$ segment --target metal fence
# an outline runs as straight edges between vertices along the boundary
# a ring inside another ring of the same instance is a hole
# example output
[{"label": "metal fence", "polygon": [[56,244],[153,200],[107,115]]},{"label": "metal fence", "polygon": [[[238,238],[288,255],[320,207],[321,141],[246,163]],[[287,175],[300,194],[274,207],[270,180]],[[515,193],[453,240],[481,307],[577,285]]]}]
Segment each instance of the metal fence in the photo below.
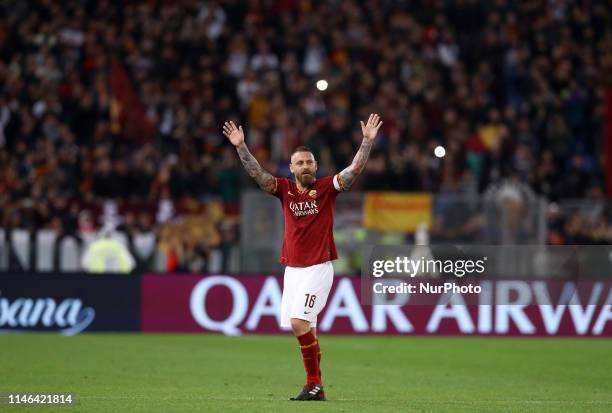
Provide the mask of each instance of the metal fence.
[{"label": "metal fence", "polygon": [[[55,231],[46,229],[32,232],[24,229],[15,229],[11,230],[0,228],[0,271],[56,273],[58,272],[71,273],[83,271],[81,260],[89,244],[96,239],[96,234],[77,234],[59,237]],[[159,246],[159,241],[154,233],[141,233],[130,237],[119,230],[113,236],[130,251],[136,262],[135,272],[167,272],[166,255]],[[223,255],[221,249],[217,248],[212,250],[206,262],[205,271],[218,272],[222,270]],[[230,250],[229,271],[239,271],[237,247],[235,252]]]},{"label": "metal fence", "polygon": [[[502,191],[489,191],[483,195],[471,196],[456,194],[434,195],[432,199],[431,220],[427,235],[429,244],[496,245],[546,245],[548,236],[555,230],[551,216],[569,217],[578,213],[585,222],[593,225],[609,215],[610,207],[605,201],[571,200],[553,204],[534,196],[517,197],[511,193]],[[257,190],[243,192],[241,203],[240,247],[233,249],[231,262],[228,271],[263,273],[281,273],[284,269],[278,262],[284,227],[282,211],[278,199]],[[19,229],[0,229],[0,271],[8,271],[72,272],[81,270],[80,262],[83,251],[90,240],[85,238],[61,237],[49,230],[30,231]],[[359,274],[365,247],[369,245],[415,245],[415,234],[388,231],[384,232],[364,228],[363,216],[365,193],[349,192],[338,195],[334,225],[334,235],[340,258],[333,264],[337,274]],[[151,234],[142,234],[132,240],[122,237],[122,242],[130,245],[130,250],[141,257],[149,257],[142,265],[142,271],[165,271],[166,256],[159,247],[158,240]],[[506,254],[498,260],[500,268],[513,269],[515,275],[537,271],[537,247],[531,256],[524,256],[528,250],[522,249],[520,254],[512,252],[512,248],[506,248]],[[212,272],[221,271],[220,251],[214,251],[205,269]]]}]

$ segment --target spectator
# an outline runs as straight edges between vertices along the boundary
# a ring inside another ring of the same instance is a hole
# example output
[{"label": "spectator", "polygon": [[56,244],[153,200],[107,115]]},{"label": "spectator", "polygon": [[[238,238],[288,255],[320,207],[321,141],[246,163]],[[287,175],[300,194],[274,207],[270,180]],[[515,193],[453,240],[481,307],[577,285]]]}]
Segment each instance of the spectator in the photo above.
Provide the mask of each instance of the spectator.
[{"label": "spectator", "polygon": [[[226,155],[219,127],[226,118],[246,120],[251,148],[273,173],[287,174],[286,156],[293,146],[310,144],[326,162],[320,169],[331,172],[347,164],[358,139],[358,120],[374,108],[385,117],[384,130],[357,189],[391,189],[411,191],[471,191],[474,181],[479,192],[512,176],[550,200],[581,197],[600,191],[602,173],[601,138],[603,128],[600,89],[609,72],[611,9],[602,2],[507,2],[389,2],[258,2],[212,1],[146,3],[128,2],[117,8],[106,3],[8,1],[1,2],[0,71],[0,221],[3,226],[40,228],[52,225],[69,230],[68,205],[76,197],[99,204],[105,199],[140,201],[178,201],[184,197],[237,199],[238,190],[252,184]],[[144,121],[154,125],[154,134],[143,143],[123,130],[119,115],[132,108],[120,102],[111,87],[113,59],[126,68],[137,106],[143,105]],[[438,143],[447,149],[447,156],[439,161],[432,150]],[[329,88],[322,93],[314,87],[319,78],[328,80]]]},{"label": "spectator", "polygon": [[135,268],[135,262],[133,257],[127,248],[119,241],[114,236],[114,229],[107,227],[102,229],[98,235],[98,239],[89,244],[82,258],[82,266],[85,271],[95,273],[129,273]]}]

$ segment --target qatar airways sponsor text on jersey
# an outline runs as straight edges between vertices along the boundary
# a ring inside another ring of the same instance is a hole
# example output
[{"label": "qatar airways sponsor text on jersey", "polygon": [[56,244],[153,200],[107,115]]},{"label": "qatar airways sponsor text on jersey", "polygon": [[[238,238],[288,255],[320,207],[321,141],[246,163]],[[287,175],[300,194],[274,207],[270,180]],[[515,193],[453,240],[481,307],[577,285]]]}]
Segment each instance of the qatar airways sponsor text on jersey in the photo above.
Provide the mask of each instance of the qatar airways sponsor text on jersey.
[{"label": "qatar airways sponsor text on jersey", "polygon": [[299,191],[296,182],[286,178],[276,178],[276,189],[273,195],[280,199],[283,209],[285,226],[282,249],[279,261],[289,266],[304,267],[313,265],[336,259],[337,253],[333,237],[333,219],[336,197],[339,192],[334,186],[333,176],[327,176],[316,180],[306,191]]},{"label": "qatar airways sponsor text on jersey", "polygon": [[318,214],[318,210],[317,206],[316,199],[311,201],[297,202],[289,201],[289,207],[296,217],[300,217],[301,216]]}]

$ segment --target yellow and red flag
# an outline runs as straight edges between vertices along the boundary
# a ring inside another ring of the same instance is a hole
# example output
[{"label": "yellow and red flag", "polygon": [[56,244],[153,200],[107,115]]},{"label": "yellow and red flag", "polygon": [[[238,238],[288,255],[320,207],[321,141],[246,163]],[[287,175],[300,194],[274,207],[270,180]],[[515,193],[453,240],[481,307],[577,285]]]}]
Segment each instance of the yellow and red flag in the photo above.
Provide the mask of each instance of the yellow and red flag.
[{"label": "yellow and red flag", "polygon": [[414,232],[419,224],[424,223],[431,227],[432,215],[432,198],[430,194],[426,193],[373,192],[367,192],[365,199],[363,213],[363,224],[365,228],[383,231],[398,231],[411,233]]}]

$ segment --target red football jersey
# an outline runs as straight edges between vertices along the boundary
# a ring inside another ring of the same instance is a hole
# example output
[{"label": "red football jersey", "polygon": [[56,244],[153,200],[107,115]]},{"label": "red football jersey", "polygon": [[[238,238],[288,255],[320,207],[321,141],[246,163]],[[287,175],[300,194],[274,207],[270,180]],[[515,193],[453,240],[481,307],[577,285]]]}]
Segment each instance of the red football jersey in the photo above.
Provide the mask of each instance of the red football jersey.
[{"label": "red football jersey", "polygon": [[313,265],[336,259],[337,253],[333,237],[333,217],[338,191],[334,186],[333,176],[327,176],[317,180],[305,191],[301,193],[295,182],[286,178],[276,178],[276,187],[273,195],[280,199],[283,208],[284,218],[284,237],[279,262],[289,266],[304,267]]}]

